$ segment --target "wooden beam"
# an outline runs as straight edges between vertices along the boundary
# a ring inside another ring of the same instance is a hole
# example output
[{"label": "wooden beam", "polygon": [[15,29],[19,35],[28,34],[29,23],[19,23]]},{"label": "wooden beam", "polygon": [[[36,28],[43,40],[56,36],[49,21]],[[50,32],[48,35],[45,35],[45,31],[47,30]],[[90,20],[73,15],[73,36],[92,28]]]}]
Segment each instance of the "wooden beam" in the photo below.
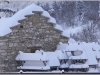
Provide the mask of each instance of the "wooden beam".
[{"label": "wooden beam", "polygon": [[64,59],[64,63],[66,64],[67,60],[68,59]]},{"label": "wooden beam", "polygon": [[60,60],[60,65],[62,62],[62,60]]},{"label": "wooden beam", "polygon": [[71,53],[74,57],[74,51],[71,51]]},{"label": "wooden beam", "polygon": [[86,60],[83,60],[83,63],[86,63]]},{"label": "wooden beam", "polygon": [[97,68],[96,64],[95,66],[95,70]]},{"label": "wooden beam", "polygon": [[46,67],[46,62],[44,60],[43,62]]},{"label": "wooden beam", "polygon": [[74,60],[72,60],[72,63],[75,64]]},{"label": "wooden beam", "polygon": [[75,60],[75,63],[77,63],[77,60]]}]

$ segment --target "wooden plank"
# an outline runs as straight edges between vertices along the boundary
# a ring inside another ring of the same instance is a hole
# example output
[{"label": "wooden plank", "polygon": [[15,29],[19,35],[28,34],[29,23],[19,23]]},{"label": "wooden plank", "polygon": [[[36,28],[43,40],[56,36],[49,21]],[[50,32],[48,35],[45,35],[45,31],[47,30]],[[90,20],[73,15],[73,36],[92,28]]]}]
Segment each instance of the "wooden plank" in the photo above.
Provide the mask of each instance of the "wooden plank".
[{"label": "wooden plank", "polygon": [[46,62],[44,60],[43,62],[46,67]]}]

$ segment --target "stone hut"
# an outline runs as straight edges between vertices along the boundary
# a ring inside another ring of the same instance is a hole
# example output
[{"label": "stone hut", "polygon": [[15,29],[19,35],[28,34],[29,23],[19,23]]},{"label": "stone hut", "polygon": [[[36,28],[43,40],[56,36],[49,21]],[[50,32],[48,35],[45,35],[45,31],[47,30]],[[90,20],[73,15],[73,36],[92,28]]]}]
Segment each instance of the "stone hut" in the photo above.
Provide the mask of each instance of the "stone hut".
[{"label": "stone hut", "polygon": [[33,14],[25,15],[25,18],[20,20],[18,20],[18,22],[19,24],[9,28],[13,31],[8,34],[1,37],[0,38],[0,66],[1,64],[0,68],[0,72],[16,72],[17,70],[17,62],[15,61],[15,57],[16,57],[19,51],[28,52],[33,52],[38,49],[41,49],[45,51],[52,51],[56,50],[56,47],[59,42],[67,43],[68,39],[67,37],[62,35],[62,31],[61,31],[58,29],[54,28],[55,25],[57,25],[53,23],[48,21],[51,18],[42,15],[43,11],[32,11]]}]

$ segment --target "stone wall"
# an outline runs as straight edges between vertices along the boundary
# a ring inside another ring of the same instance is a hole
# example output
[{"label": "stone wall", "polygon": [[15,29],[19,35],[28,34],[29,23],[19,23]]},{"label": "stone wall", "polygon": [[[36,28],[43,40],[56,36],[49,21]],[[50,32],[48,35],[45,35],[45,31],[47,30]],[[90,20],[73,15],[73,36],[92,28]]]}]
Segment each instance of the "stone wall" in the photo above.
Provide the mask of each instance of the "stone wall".
[{"label": "stone wall", "polygon": [[28,52],[30,52],[30,49],[27,47],[41,46],[44,51],[53,51],[55,50],[58,43],[60,42],[67,43],[68,39],[66,37],[62,36],[61,35],[61,31],[54,29],[54,24],[46,21],[50,20],[49,19],[49,18],[42,16],[40,12],[35,12],[35,14],[27,15],[25,19],[21,20],[19,20],[20,24],[16,26],[12,27],[11,26],[12,32],[6,35],[1,38],[0,39],[0,56],[1,54],[0,59],[1,57],[0,62],[2,66],[0,66],[0,71],[4,71],[8,72],[13,71],[18,71],[16,70],[17,64],[15,60],[15,56],[16,57],[19,51]]}]

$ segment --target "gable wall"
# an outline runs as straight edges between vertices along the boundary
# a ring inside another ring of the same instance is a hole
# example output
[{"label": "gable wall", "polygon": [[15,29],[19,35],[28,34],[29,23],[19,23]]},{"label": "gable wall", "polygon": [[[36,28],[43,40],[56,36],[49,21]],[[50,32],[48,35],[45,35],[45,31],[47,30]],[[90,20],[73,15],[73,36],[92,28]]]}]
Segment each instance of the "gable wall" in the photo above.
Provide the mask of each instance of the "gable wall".
[{"label": "gable wall", "polygon": [[[7,41],[5,42],[6,41],[2,41],[2,44],[5,43],[3,47],[5,48],[3,50],[0,44],[0,51],[2,50],[4,51],[1,57],[0,58],[1,58],[0,61],[3,61],[1,62],[0,63],[5,66],[1,66],[0,71],[4,70],[5,71],[18,71],[16,70],[17,64],[15,60],[15,58],[18,53],[18,51],[29,52],[31,51],[27,48],[29,47],[36,46],[42,46],[42,49],[45,51],[53,51],[55,50],[57,45],[60,41],[63,42],[67,43],[68,39],[64,37],[61,36],[61,32],[59,30],[55,30],[53,27],[53,25],[54,24],[50,23],[47,22],[48,18],[45,17],[40,15],[41,14],[38,13],[34,14],[25,18],[24,20],[20,21],[21,22],[20,24],[16,26],[11,28],[12,30],[12,32],[7,35],[5,35],[3,39]],[[10,61],[8,62],[7,63],[7,64],[2,62],[6,61],[3,59],[7,59]],[[24,26],[22,27],[24,28],[20,28],[20,25]],[[2,53],[1,51],[0,54]]]}]

